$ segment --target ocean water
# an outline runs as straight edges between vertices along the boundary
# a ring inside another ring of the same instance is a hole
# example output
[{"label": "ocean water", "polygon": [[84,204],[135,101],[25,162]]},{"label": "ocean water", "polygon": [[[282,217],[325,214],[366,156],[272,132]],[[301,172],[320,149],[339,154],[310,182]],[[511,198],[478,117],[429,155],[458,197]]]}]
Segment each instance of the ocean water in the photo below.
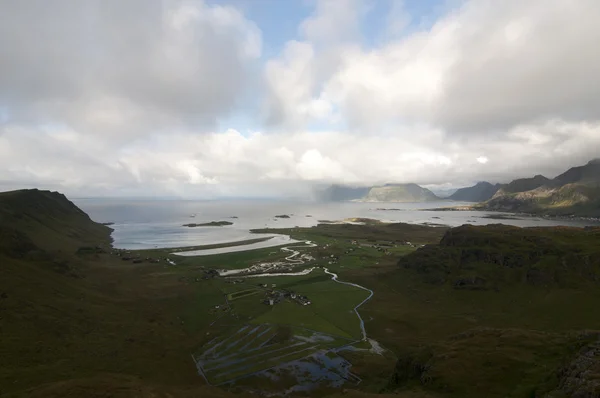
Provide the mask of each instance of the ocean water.
[{"label": "ocean water", "polygon": [[[472,211],[427,211],[422,209],[464,205],[468,203],[446,201],[423,203],[371,203],[351,202],[329,203],[253,200],[196,201],[192,200],[135,200],[103,198],[99,199],[74,199],[73,202],[98,222],[112,222],[114,246],[120,248],[135,249],[214,244],[257,238],[248,231],[253,228],[276,227],[285,228],[294,226],[305,227],[316,225],[320,219],[334,221],[357,217],[378,219],[383,221],[421,224],[430,223],[457,226],[465,224],[481,225],[501,223],[518,226],[549,226],[558,225],[581,226],[598,224],[591,221],[571,220],[552,220],[530,217],[503,220],[483,218],[487,215],[499,215],[495,213]],[[221,220],[233,222],[232,226],[214,227],[183,227],[187,223],[200,223]],[[276,218],[275,215],[289,215],[291,218]]]}]

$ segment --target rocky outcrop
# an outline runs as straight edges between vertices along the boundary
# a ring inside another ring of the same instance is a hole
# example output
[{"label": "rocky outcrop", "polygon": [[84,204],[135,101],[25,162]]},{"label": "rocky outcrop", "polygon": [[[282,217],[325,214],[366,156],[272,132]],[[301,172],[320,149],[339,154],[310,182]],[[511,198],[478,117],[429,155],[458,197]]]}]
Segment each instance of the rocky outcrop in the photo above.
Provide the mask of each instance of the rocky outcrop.
[{"label": "rocky outcrop", "polygon": [[576,398],[600,398],[600,340],[597,341],[582,348],[573,360],[568,364],[559,370],[558,374],[559,382],[558,388],[544,397],[550,398],[566,396]]}]

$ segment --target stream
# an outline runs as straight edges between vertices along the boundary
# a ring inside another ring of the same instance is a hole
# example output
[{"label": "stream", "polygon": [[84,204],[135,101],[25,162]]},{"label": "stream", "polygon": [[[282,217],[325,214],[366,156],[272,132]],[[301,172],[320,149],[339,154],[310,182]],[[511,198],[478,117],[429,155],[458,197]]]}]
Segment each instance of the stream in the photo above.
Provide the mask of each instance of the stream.
[{"label": "stream", "polygon": [[356,306],[354,307],[354,311],[359,319],[362,335],[362,340],[365,341],[367,340],[367,336],[364,324],[364,321],[358,311],[358,308],[371,299],[374,294],[372,290],[362,286],[354,283],[348,282],[339,281],[336,273],[331,272],[326,268],[323,269],[326,274],[332,275],[332,280],[338,283],[356,287],[369,292],[369,296]]},{"label": "stream", "polygon": [[[300,276],[310,274],[316,267],[308,268],[298,272],[269,272],[243,275],[245,273],[257,271],[266,271],[279,268],[277,267],[285,264],[281,263],[263,263],[246,268],[235,270],[219,270],[219,275],[227,277],[236,275],[242,277],[255,277],[278,276]],[[324,272],[331,276],[331,280],[338,283],[358,288],[369,292],[369,296],[353,308],[354,311],[360,322],[360,326],[362,335],[362,340],[366,342],[367,336],[364,321],[357,309],[371,299],[374,294],[372,290],[357,284],[338,280],[338,275],[327,268],[323,267]],[[290,255],[285,257],[287,264],[298,265],[302,265],[307,261],[314,260],[311,256],[302,253],[298,250],[293,249],[316,247],[317,245],[313,242],[308,240],[301,246],[290,246],[282,247],[281,250],[291,253]]]}]

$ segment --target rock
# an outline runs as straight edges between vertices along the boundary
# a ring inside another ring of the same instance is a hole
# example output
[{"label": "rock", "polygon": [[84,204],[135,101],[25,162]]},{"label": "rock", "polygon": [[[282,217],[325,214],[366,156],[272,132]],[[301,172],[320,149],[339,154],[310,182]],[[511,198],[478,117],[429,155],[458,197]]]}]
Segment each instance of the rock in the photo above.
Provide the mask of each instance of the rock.
[{"label": "rock", "polygon": [[453,287],[458,289],[481,290],[486,289],[486,280],[483,278],[474,276],[476,277],[467,277],[458,279],[453,283]]}]

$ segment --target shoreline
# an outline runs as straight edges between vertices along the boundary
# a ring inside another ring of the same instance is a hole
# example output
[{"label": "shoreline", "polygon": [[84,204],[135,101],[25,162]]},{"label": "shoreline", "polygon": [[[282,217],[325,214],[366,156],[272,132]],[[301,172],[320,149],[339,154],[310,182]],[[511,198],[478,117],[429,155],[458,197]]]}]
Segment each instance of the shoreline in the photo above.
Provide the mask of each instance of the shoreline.
[{"label": "shoreline", "polygon": [[538,218],[548,220],[563,220],[586,221],[600,222],[600,217],[583,216],[573,215],[550,215],[533,213],[521,212],[493,209],[488,209],[472,206],[450,206],[446,207],[423,209],[418,209],[418,211],[469,211],[495,213],[504,213],[523,218]]},{"label": "shoreline", "polygon": [[206,250],[224,248],[230,247],[243,246],[266,241],[270,239],[274,238],[274,236],[269,236],[267,237],[262,237],[250,239],[220,243],[201,245],[186,246],[154,248],[148,249],[118,249],[121,250],[128,250],[134,252],[139,252],[168,251],[174,252],[185,251],[202,250]]}]

